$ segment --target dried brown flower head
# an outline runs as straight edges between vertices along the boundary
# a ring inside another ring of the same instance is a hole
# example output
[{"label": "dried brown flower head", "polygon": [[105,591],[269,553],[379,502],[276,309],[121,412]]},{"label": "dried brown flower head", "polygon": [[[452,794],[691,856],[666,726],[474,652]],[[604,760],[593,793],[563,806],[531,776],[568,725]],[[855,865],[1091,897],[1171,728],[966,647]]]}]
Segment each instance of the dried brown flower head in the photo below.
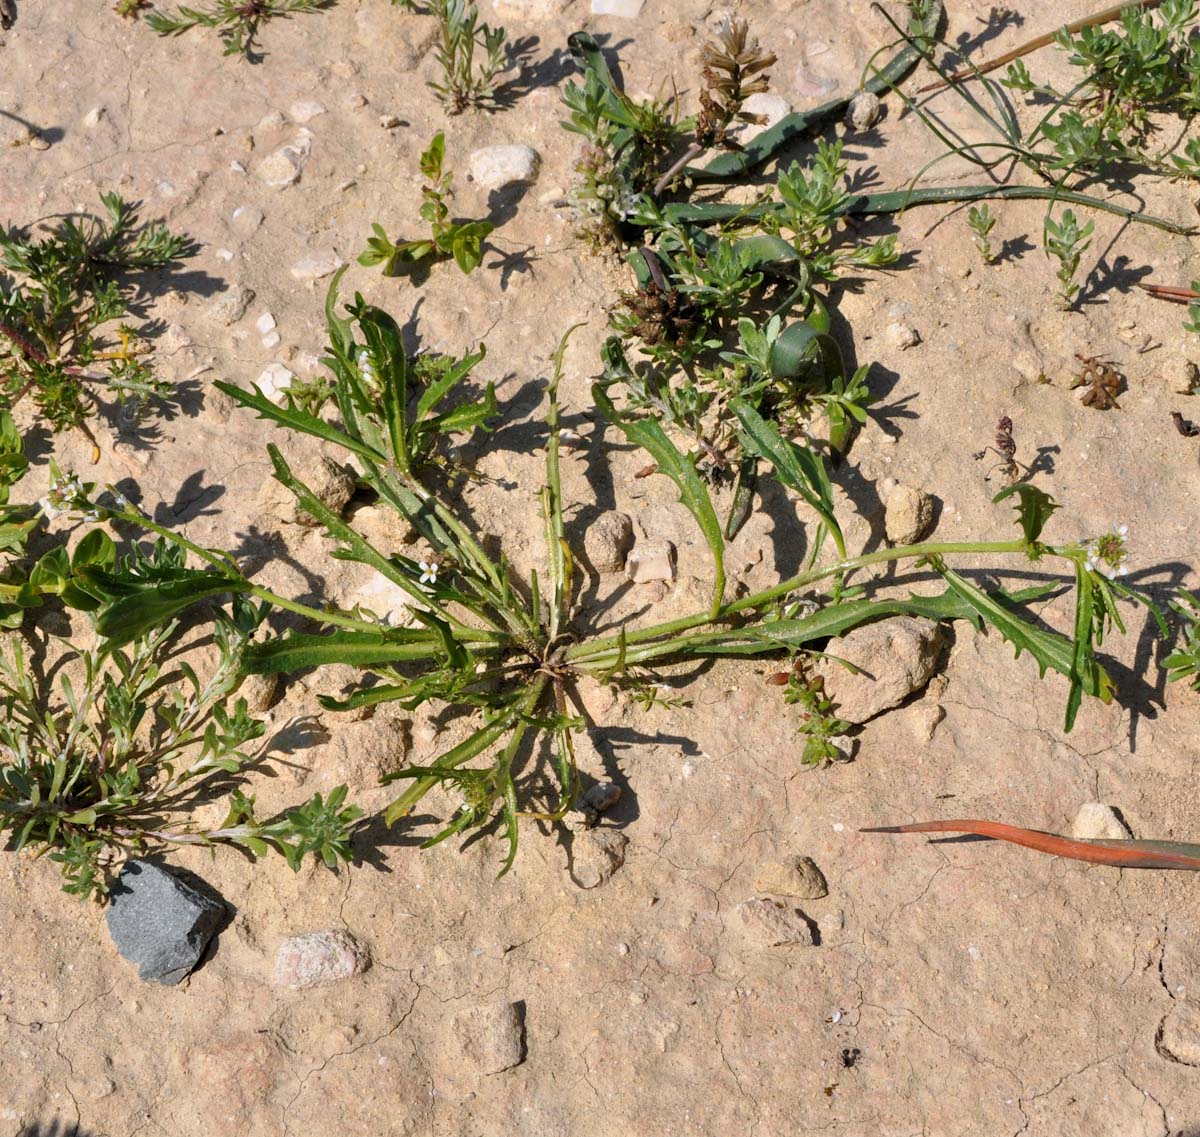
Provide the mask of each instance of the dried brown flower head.
[{"label": "dried brown flower head", "polygon": [[775,54],[762,51],[756,38],[750,37],[748,24],[741,20],[732,20],[718,32],[717,43],[706,44],[701,53],[704,87],[700,94],[701,111],[696,120],[696,143],[703,148],[718,146],[728,149],[741,149],[736,142],[728,137],[729,126],[735,121],[759,122],[761,117],[742,111],[742,103],[752,94],[766,92],[769,87],[769,76],[764,72],[778,60]]},{"label": "dried brown flower head", "polygon": [[1071,389],[1086,388],[1081,398],[1082,405],[1102,410],[1119,409],[1117,398],[1123,382],[1122,377],[1111,364],[1096,357],[1087,357],[1077,353],[1077,357],[1083,366],[1082,370],[1071,385]]}]

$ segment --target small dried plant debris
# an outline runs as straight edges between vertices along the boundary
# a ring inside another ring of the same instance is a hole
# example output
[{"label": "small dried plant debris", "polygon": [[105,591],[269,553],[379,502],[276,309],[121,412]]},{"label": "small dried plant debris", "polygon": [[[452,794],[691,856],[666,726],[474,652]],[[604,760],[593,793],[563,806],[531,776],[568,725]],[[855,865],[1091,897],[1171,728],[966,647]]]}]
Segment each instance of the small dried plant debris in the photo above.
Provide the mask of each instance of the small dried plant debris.
[{"label": "small dried plant debris", "polygon": [[114,12],[123,18],[130,19],[136,19],[143,10],[150,7],[149,0],[118,0],[113,8]]},{"label": "small dried plant debris", "polygon": [[[434,90],[451,115],[457,115],[469,108],[491,108],[495,106],[496,78],[507,67],[504,52],[507,31],[502,27],[493,28],[480,22],[477,5],[463,0],[430,0],[430,10],[440,23],[440,37],[433,53],[442,71],[441,82],[430,81],[428,85]],[[484,56],[476,67],[477,49]]]},{"label": "small dried plant debris", "polygon": [[1177,411],[1172,411],[1171,417],[1176,430],[1181,435],[1185,437],[1195,437],[1200,435],[1200,427],[1190,420],[1184,418],[1182,414]]},{"label": "small dried plant debris", "polygon": [[216,0],[212,6],[202,9],[182,6],[175,11],[155,9],[147,14],[146,23],[161,35],[179,35],[195,27],[217,27],[219,37],[224,45],[224,55],[241,55],[251,62],[261,61],[262,55],[253,48],[262,24],[272,18],[287,18],[295,14],[311,13],[330,8],[336,0]]},{"label": "small dried plant debris", "polygon": [[700,94],[701,111],[695,120],[695,144],[702,149],[716,147],[733,150],[742,148],[728,133],[733,122],[762,122],[761,117],[743,111],[743,103],[752,94],[766,92],[769,88],[767,69],[777,62],[777,56],[761,49],[757,39],[749,36],[749,27],[745,21],[733,19],[717,33],[717,42],[706,44],[701,53],[703,88]]},{"label": "small dried plant debris", "polygon": [[[977,461],[982,460],[990,451],[999,456],[1000,461],[993,469],[999,469],[1007,482],[1011,485],[1018,478],[1020,471],[1019,464],[1015,461],[1016,445],[1013,435],[1013,422],[1008,416],[1002,416],[998,421],[993,444],[973,454],[973,458]],[[985,477],[990,480],[991,470]]]},{"label": "small dried plant debris", "polygon": [[132,411],[169,393],[169,385],[155,377],[145,361],[148,349],[131,326],[122,322],[116,329],[116,343],[101,336],[99,329],[126,316],[136,275],[165,266],[187,254],[191,241],[169,232],[161,222],[139,225],[136,206],[111,193],[100,195],[107,217],[70,216],[38,238],[25,229],[0,230],[0,263],[13,277],[0,276],[0,403],[11,408],[28,394],[53,431],[83,427],[94,402],[88,386],[99,384]]},{"label": "small dried plant debris", "polygon": [[1082,365],[1082,369],[1071,384],[1071,389],[1085,388],[1081,398],[1082,405],[1100,410],[1120,409],[1117,397],[1122,387],[1122,377],[1111,364],[1096,357],[1083,356],[1077,353],[1077,358]]}]

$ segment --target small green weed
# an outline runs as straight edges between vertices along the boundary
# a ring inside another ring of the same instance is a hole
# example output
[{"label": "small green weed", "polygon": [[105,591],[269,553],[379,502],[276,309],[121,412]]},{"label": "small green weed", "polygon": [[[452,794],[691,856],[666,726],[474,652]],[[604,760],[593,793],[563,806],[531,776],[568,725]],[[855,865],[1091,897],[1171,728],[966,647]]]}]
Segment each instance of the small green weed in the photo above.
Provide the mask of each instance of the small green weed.
[{"label": "small green weed", "polygon": [[423,199],[419,215],[430,224],[431,237],[393,242],[380,224],[373,224],[375,236],[368,239],[368,248],[358,258],[358,263],[367,267],[381,264],[384,275],[392,276],[413,272],[426,263],[451,257],[464,273],[470,273],[481,263],[482,244],[494,227],[490,222],[479,220],[455,221],[451,219],[448,201],[452,196],[452,173],[444,170],[444,133],[438,132],[420,159],[420,171],[429,182],[422,188]]},{"label": "small green weed", "polygon": [[217,27],[219,37],[224,46],[224,55],[241,55],[251,62],[259,62],[264,57],[254,47],[263,23],[275,18],[289,18],[293,15],[317,12],[332,7],[336,0],[215,0],[209,8],[193,8],[182,6],[175,10],[151,10],[145,17],[147,24],[160,35],[179,35],[196,27]]},{"label": "small green weed", "polygon": [[[480,22],[477,5],[469,0],[429,0],[429,10],[439,21],[439,38],[434,50],[435,58],[442,71],[441,82],[428,82],[452,116],[471,108],[494,108],[498,75],[506,69],[505,51],[506,29]],[[475,57],[478,50],[483,56],[477,67]]]},{"label": "small green weed", "polygon": [[103,339],[99,329],[128,315],[131,278],[169,264],[190,252],[189,239],[170,233],[160,221],[139,226],[136,207],[112,192],[100,195],[107,217],[67,217],[39,238],[22,229],[0,230],[0,259],[13,278],[0,277],[0,400],[11,409],[28,394],[51,429],[83,428],[96,400],[88,388],[98,385],[120,403],[133,403],[133,410],[170,393],[169,385],[156,378],[145,361],[149,350],[129,324],[121,323],[116,330],[117,345]]}]

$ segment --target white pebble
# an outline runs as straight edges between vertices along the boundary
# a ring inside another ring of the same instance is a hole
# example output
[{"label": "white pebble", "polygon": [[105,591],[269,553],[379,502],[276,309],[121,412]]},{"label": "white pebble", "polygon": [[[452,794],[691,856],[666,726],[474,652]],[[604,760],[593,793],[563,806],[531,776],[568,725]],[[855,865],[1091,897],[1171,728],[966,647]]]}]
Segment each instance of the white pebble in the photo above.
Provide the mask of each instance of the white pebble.
[{"label": "white pebble", "polygon": [[469,177],[486,190],[501,189],[511,185],[527,184],[536,180],[540,165],[540,157],[537,151],[526,145],[493,145],[472,152],[469,162]]},{"label": "white pebble", "polygon": [[594,15],[605,15],[628,19],[637,18],[641,13],[645,0],[592,0],[590,12]]},{"label": "white pebble", "polygon": [[264,335],[276,328],[277,324],[273,314],[268,311],[261,314],[257,319],[255,323],[255,329],[260,335]]},{"label": "white pebble", "polygon": [[281,364],[272,362],[259,376],[255,384],[264,397],[273,402],[280,405],[285,401],[283,392],[290,387],[294,376],[290,370]]},{"label": "white pebble", "polygon": [[289,113],[293,121],[303,124],[328,112],[326,107],[318,101],[308,100],[292,104]]},{"label": "white pebble", "polygon": [[303,281],[313,281],[329,275],[337,271],[343,263],[336,253],[331,250],[318,250],[303,257],[291,267],[291,274],[295,279]]}]

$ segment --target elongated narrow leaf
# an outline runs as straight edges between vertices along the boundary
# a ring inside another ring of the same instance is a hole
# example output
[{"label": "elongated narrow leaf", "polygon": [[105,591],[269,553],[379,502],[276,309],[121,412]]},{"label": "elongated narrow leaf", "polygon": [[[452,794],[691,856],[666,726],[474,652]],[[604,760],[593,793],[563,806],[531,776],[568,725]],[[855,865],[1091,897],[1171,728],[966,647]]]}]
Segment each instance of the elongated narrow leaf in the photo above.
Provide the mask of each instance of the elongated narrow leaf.
[{"label": "elongated narrow leaf", "polygon": [[408,397],[408,363],[400,328],[389,314],[374,306],[363,306],[358,312],[359,327],[366,340],[366,349],[382,394],[382,405],[391,445],[393,458],[398,468],[407,472],[411,466],[406,418]]},{"label": "elongated narrow leaf", "polygon": [[426,387],[419,397],[414,415],[414,426],[432,414],[434,410],[486,355],[486,348],[481,344],[478,350],[458,361],[442,375]]},{"label": "elongated narrow leaf", "polygon": [[620,415],[599,385],[593,385],[593,399],[608,419],[620,428],[629,440],[647,451],[657,464],[658,470],[674,482],[680,493],[681,500],[696,520],[709,546],[713,559],[715,582],[711,613],[714,619],[719,612],[723,601],[725,574],[723,559],[724,541],[720,524],[707,489],[696,469],[694,457],[680,453],[658,422],[649,419],[633,420]]},{"label": "elongated narrow leaf", "polygon": [[367,668],[414,660],[437,658],[441,642],[431,630],[402,630],[385,634],[340,630],[329,634],[318,635],[294,633],[285,637],[247,645],[243,658],[246,670],[251,674],[290,673],[306,668],[342,663],[361,668]]},{"label": "elongated narrow leaf", "polygon": [[1075,839],[987,820],[962,819],[922,822],[865,828],[859,831],[870,833],[932,833],[937,832],[968,833],[1008,842],[1049,854],[1086,862],[1124,868],[1200,870],[1200,844],[1152,840]]},{"label": "elongated narrow leaf", "polygon": [[[743,628],[695,634],[676,641],[672,651],[663,653],[698,657],[720,655],[755,656],[773,647],[794,648],[845,634],[852,629],[885,617],[900,615],[920,616],[939,621],[966,619],[978,629],[982,624],[982,618],[972,604],[950,589],[936,596],[847,601],[831,604],[804,618],[768,620]],[[991,601],[1006,608],[1043,599],[1058,587],[1044,584],[1010,594],[1000,589],[988,596]],[[645,647],[628,648],[641,661],[646,660]]]},{"label": "elongated narrow leaf", "polygon": [[1077,661],[1074,641],[1056,633],[1031,624],[950,569],[943,569],[943,575],[949,585],[1013,646],[1017,656],[1027,650],[1036,661],[1043,676],[1049,667],[1074,682],[1078,679],[1080,691],[1098,698],[1107,703],[1111,701],[1115,689],[1112,681],[1104,669],[1089,653],[1084,660]]},{"label": "elongated narrow leaf", "polygon": [[227,593],[248,592],[251,586],[247,581],[213,572],[197,571],[180,580],[161,581],[143,585],[134,593],[121,597],[102,610],[96,621],[96,632],[107,640],[109,648],[121,646],[165,624],[199,601]]},{"label": "elongated narrow leaf", "polygon": [[770,462],[778,479],[799,494],[820,517],[833,535],[839,551],[844,553],[844,540],[834,512],[833,490],[823,458],[811,449],[798,446],[783,437],[774,423],[766,421],[745,399],[736,397],[729,403],[742,428],[741,437],[743,445],[748,452]]},{"label": "elongated narrow leaf", "polygon": [[315,416],[286,406],[277,406],[256,390],[250,391],[223,381],[217,381],[214,385],[241,405],[255,411],[260,418],[268,419],[286,428],[308,434],[336,444],[350,451],[376,462],[385,462],[385,455]]}]

